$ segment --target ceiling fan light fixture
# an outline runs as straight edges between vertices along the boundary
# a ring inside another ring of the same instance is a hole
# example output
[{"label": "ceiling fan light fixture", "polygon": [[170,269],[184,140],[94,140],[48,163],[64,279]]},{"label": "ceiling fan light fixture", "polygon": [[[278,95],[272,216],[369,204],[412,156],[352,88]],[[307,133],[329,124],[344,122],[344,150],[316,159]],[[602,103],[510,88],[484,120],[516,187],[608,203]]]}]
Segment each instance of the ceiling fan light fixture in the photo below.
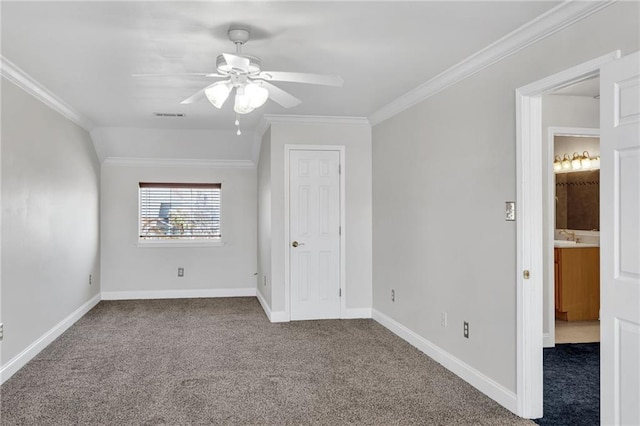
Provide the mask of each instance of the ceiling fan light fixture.
[{"label": "ceiling fan light fixture", "polygon": [[261,84],[257,83],[251,83],[246,85],[244,89],[245,95],[250,98],[250,106],[255,109],[261,107],[266,102],[269,97],[269,92]]},{"label": "ceiling fan light fixture", "polygon": [[247,114],[253,111],[255,109],[251,105],[251,97],[245,93],[244,87],[238,87],[236,90],[235,102],[234,107],[234,111],[239,114]]},{"label": "ceiling fan light fixture", "polygon": [[212,105],[213,104],[216,108],[220,109],[228,97],[231,90],[232,86],[228,81],[214,83],[214,84],[205,90],[205,95]]}]

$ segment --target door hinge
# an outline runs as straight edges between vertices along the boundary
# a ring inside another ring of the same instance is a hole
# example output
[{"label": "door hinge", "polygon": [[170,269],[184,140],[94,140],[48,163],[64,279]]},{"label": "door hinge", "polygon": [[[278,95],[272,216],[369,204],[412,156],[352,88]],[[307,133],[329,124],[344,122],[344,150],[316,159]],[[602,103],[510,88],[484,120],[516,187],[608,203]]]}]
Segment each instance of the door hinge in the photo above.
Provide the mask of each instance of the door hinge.
[{"label": "door hinge", "polygon": [[340,166],[339,164],[338,169],[339,174],[341,174],[341,164]]},{"label": "door hinge", "polygon": [[339,235],[341,235],[341,226],[339,226]]},{"label": "door hinge", "polygon": [[523,273],[523,277],[526,281],[527,280],[530,278],[530,271],[528,270],[524,270]]},{"label": "door hinge", "polygon": [[341,297],[341,294],[342,292],[340,287],[339,292],[339,297]]}]

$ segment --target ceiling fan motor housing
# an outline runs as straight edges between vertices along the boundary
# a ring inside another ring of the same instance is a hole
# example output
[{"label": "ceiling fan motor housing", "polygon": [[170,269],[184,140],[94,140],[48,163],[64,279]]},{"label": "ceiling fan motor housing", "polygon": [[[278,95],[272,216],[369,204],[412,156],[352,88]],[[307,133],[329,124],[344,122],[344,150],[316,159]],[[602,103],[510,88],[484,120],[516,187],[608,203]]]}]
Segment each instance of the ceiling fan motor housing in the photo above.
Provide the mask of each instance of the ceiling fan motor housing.
[{"label": "ceiling fan motor housing", "polygon": [[227,63],[223,55],[218,55],[216,61],[217,71],[222,74],[230,74],[234,71],[239,74],[258,75],[261,71],[261,62],[260,58],[254,56],[248,55],[235,55],[249,59],[250,63],[249,65],[248,72],[241,70],[235,69],[229,65]]}]

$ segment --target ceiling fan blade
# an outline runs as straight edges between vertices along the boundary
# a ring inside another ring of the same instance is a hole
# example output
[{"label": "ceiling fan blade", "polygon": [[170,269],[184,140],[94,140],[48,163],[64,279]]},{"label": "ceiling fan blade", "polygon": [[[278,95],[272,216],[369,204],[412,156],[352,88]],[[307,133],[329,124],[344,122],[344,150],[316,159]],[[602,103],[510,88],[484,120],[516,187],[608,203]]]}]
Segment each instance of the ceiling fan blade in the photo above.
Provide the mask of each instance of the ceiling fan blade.
[{"label": "ceiling fan blade", "polygon": [[244,72],[249,72],[250,60],[246,58],[231,54],[223,53],[224,58],[226,63],[232,68],[240,70]]},{"label": "ceiling fan blade", "polygon": [[275,81],[290,82],[310,84],[330,86],[340,87],[343,85],[343,81],[341,77],[337,75],[306,73],[290,72],[268,71],[264,71],[259,74],[258,78],[270,81]]},{"label": "ceiling fan blade", "polygon": [[265,81],[262,81],[262,86],[268,90],[270,99],[279,104],[285,108],[290,108],[299,105],[302,101],[285,91]]},{"label": "ceiling fan blade", "polygon": [[183,76],[187,77],[191,76],[200,77],[221,78],[224,78],[228,76],[215,73],[184,73],[170,74],[172,73],[165,74],[161,74],[139,73],[134,74],[130,75],[135,78],[142,77],[179,77]]}]

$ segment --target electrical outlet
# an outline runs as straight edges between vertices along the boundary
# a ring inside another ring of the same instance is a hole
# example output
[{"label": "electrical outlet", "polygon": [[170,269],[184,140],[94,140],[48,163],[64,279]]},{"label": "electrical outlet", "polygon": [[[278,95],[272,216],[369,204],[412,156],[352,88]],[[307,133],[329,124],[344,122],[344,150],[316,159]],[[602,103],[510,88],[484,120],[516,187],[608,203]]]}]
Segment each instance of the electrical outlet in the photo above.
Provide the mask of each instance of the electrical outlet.
[{"label": "electrical outlet", "polygon": [[4,340],[3,339],[3,323],[0,323],[0,341]]},{"label": "electrical outlet", "polygon": [[178,270],[178,277],[184,277],[184,269],[183,267],[179,267]]},{"label": "electrical outlet", "polygon": [[92,274],[89,274],[89,285],[92,285]]},{"label": "electrical outlet", "polygon": [[447,314],[446,312],[442,312],[441,315],[441,326],[443,327],[447,327]]},{"label": "electrical outlet", "polygon": [[469,323],[466,321],[464,321],[463,330],[464,337],[468,339],[469,337]]},{"label": "electrical outlet", "polygon": [[395,291],[393,288],[391,291],[391,301],[394,302],[395,302]]}]

